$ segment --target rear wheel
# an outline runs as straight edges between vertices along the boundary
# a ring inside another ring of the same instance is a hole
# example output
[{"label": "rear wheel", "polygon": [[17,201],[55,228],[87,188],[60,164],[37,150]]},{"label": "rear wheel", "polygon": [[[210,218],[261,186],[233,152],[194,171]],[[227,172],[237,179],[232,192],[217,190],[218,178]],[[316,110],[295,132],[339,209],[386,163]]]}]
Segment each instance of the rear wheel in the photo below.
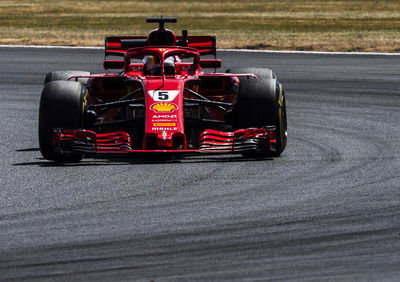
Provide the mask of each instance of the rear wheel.
[{"label": "rear wheel", "polygon": [[82,83],[73,81],[53,81],[46,84],[41,95],[39,113],[39,140],[40,150],[44,158],[58,162],[73,162],[78,161],[83,158],[81,153],[61,154],[55,150],[55,146],[53,143],[54,128],[73,129],[78,129],[83,127],[83,114],[87,92]]},{"label": "rear wheel", "polygon": [[272,125],[276,126],[276,137],[277,141],[276,148],[276,153],[268,153],[256,154],[259,156],[278,156],[285,150],[287,139],[287,131],[286,106],[284,92],[280,83],[274,78],[268,78],[261,74],[253,73],[259,78],[243,77],[240,78],[240,85],[238,98],[238,102],[235,109],[235,128],[254,128]]},{"label": "rear wheel", "polygon": [[[84,71],[54,71],[46,74],[45,80],[44,83],[45,84],[52,81],[64,80],[68,80],[69,77],[74,76],[86,76],[90,75],[90,72]],[[84,84],[86,84],[88,79],[89,78],[77,78],[77,81],[81,82]],[[71,81],[76,81],[75,79],[71,79]]]}]

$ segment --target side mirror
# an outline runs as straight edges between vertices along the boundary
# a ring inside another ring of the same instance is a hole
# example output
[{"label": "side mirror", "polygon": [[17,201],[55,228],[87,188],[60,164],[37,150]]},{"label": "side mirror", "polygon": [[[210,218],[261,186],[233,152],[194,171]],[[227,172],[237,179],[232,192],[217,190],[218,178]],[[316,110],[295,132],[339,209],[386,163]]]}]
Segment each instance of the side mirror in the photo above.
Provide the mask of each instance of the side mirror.
[{"label": "side mirror", "polygon": [[218,59],[203,59],[205,60],[200,60],[200,67],[203,68],[210,68],[212,69],[221,68],[222,64],[222,61]]},{"label": "side mirror", "polygon": [[144,68],[144,64],[142,63],[132,63],[130,64],[129,65],[129,69],[128,71],[138,72],[142,72]]}]

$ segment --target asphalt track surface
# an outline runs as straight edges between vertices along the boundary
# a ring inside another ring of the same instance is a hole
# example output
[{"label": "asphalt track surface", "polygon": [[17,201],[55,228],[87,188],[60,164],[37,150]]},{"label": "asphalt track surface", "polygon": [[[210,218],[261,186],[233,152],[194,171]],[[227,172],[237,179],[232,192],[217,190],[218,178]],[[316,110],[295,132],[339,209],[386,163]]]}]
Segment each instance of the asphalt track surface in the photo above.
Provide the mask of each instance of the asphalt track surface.
[{"label": "asphalt track surface", "polygon": [[252,281],[256,280],[287,281],[399,281],[400,277],[400,125],[400,56],[284,54],[219,52],[227,67],[249,66],[268,66],[274,69],[286,88],[288,112],[289,138],[287,149],[280,158],[257,161],[233,156],[205,156],[176,159],[136,158],[129,161],[87,159],[77,165],[57,165],[42,159],[38,150],[37,125],[39,98],[46,71],[72,69],[101,72],[102,50],[0,48],[0,126],[1,130],[0,199],[0,281]]}]

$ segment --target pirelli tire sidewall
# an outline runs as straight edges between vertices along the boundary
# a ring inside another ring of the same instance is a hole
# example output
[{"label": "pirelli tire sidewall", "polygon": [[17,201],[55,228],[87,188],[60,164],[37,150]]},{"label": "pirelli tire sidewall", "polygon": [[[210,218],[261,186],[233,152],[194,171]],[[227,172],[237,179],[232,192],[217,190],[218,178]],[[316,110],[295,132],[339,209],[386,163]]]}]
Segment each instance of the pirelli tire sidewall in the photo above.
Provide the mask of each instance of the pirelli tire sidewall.
[{"label": "pirelli tire sidewall", "polygon": [[281,85],[276,78],[267,78],[263,77],[255,78],[250,77],[248,78],[240,78],[240,84],[238,96],[238,102],[235,109],[235,116],[234,127],[237,129],[243,128],[260,127],[271,125],[275,125],[276,129],[277,144],[276,146],[277,152],[270,155],[278,156],[283,152],[286,146],[286,131],[287,129],[285,99],[283,90]]},{"label": "pirelli tire sidewall", "polygon": [[278,80],[277,82],[276,91],[277,106],[278,112],[276,117],[277,119],[276,126],[277,148],[277,155],[279,155],[285,150],[287,142],[287,123],[286,100],[285,95],[282,84],[280,84]]},{"label": "pirelli tire sidewall", "polygon": [[54,128],[67,129],[79,129],[83,127],[83,115],[88,94],[87,90],[82,83],[73,81],[63,81],[52,81],[46,84],[41,94],[39,113],[39,140],[40,150],[44,158],[58,162],[71,162],[78,161],[82,158],[82,154],[78,153],[70,154],[59,154],[55,149],[53,142]]}]

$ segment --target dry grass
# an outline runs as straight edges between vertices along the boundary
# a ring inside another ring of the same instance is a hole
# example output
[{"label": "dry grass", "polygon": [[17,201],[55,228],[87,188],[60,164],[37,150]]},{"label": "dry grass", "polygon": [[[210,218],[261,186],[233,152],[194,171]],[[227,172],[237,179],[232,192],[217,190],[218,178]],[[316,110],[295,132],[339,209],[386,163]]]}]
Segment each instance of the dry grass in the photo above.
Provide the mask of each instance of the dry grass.
[{"label": "dry grass", "polygon": [[26,0],[14,1],[0,0],[0,44],[74,45],[103,46],[104,35],[145,35],[154,25],[144,24],[144,18],[150,16],[177,16],[178,24],[169,26],[177,31],[184,28],[194,35],[208,34],[217,36],[219,48],[281,49],[294,50],[361,51],[375,51],[396,52],[400,51],[400,0],[384,1],[312,1],[308,0],[288,1],[273,0],[265,1],[239,1],[235,0],[223,1],[130,1],[112,0],[106,1],[78,0]]}]

